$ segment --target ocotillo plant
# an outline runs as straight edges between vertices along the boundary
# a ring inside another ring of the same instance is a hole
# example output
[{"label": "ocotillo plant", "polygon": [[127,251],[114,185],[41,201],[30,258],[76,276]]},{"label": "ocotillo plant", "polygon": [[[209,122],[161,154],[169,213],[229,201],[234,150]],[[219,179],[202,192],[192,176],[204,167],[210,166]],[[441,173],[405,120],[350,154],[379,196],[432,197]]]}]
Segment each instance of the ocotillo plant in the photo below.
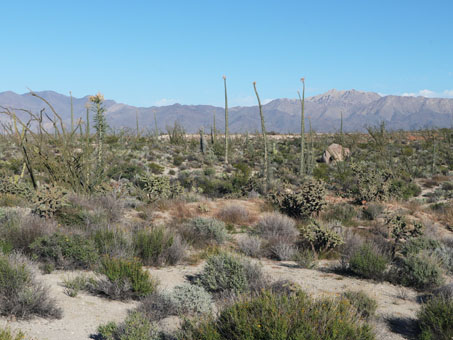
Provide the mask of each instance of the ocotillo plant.
[{"label": "ocotillo plant", "polygon": [[154,118],[155,132],[155,136],[157,140],[159,136],[159,133],[157,125],[156,111],[154,111]]},{"label": "ocotillo plant", "polygon": [[261,122],[262,132],[264,143],[264,162],[266,169],[266,190],[267,192],[270,188],[270,164],[268,154],[268,144],[265,126],[264,116],[263,114],[262,107],[259,95],[256,88],[256,82],[253,82],[254,89],[258,102],[260,116]]},{"label": "ocotillo plant", "polygon": [[106,119],[104,114],[106,109],[103,106],[104,97],[100,92],[96,95],[89,98],[92,103],[92,110],[95,114],[94,118],[97,140],[97,170],[96,172],[100,179],[101,175],[102,177],[104,166],[104,140],[107,127]]},{"label": "ocotillo plant", "polygon": [[70,90],[69,94],[70,92],[70,101],[71,117],[71,134],[73,133],[74,129],[74,117],[73,104],[73,100],[72,93]]},{"label": "ocotillo plant", "polygon": [[310,170],[310,174],[312,174],[314,166],[314,148],[313,137],[313,133],[311,121],[310,117],[308,117],[309,122],[309,126],[310,144],[310,161],[309,159],[310,164],[309,168]]},{"label": "ocotillo plant", "polygon": [[227,92],[226,77],[224,74],[223,78],[224,82],[225,96],[225,164],[228,164],[228,140],[229,136],[228,123],[228,107]]},{"label": "ocotillo plant", "polygon": [[300,170],[300,175],[303,176],[305,175],[305,126],[304,105],[305,87],[305,83],[304,78],[300,78],[303,85],[303,88],[302,99],[298,90],[298,94],[301,105],[301,149]]},{"label": "ocotillo plant", "polygon": [[216,115],[214,111],[213,118],[213,128],[211,136],[211,143],[214,144],[215,144],[216,140]]}]

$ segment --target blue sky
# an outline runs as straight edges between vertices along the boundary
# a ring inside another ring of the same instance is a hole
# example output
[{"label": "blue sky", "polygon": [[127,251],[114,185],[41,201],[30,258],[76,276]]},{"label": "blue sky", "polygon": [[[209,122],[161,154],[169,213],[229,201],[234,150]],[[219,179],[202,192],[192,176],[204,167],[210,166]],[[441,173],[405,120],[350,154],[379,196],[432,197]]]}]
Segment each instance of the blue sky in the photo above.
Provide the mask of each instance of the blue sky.
[{"label": "blue sky", "polygon": [[384,94],[423,94],[427,96],[453,97],[453,1],[360,0],[314,1],[233,1],[113,1],[16,1],[0,1],[0,47],[0,91],[27,92],[27,87],[36,91],[51,90],[66,94],[71,90],[76,98],[101,91],[108,98],[138,106],[164,105],[174,103],[223,105],[223,74],[227,75],[230,105],[252,105],[256,103],[252,84],[255,80],[261,96],[265,100],[284,97],[296,98],[301,76],[306,76],[307,95],[315,95],[333,88],[373,91]]}]

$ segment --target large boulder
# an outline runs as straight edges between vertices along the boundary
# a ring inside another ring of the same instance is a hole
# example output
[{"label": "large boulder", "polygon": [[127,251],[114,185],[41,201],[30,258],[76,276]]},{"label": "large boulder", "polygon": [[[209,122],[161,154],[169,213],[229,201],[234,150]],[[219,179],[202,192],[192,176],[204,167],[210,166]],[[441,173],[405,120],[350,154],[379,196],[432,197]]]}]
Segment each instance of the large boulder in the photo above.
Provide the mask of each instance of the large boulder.
[{"label": "large boulder", "polygon": [[339,144],[333,143],[325,150],[322,156],[322,162],[329,164],[334,163],[339,161],[343,161],[350,155],[350,151],[349,148],[345,148],[341,145]]}]

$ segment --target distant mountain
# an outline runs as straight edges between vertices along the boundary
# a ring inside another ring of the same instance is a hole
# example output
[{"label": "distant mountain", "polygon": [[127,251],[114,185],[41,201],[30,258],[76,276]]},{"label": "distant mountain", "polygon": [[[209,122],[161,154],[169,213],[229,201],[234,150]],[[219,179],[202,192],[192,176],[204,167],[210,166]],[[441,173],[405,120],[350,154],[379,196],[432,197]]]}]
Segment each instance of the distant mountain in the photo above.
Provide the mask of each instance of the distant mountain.
[{"label": "distant mountain", "polygon": [[[383,120],[389,129],[415,129],[431,127],[450,127],[453,123],[453,99],[397,96],[382,96],[376,93],[353,90],[340,91],[334,89],[325,93],[307,98],[305,102],[306,124],[308,130],[308,118],[310,118],[314,130],[320,132],[330,132],[339,130],[341,112],[343,116],[344,131],[363,131],[365,126],[378,124]],[[217,128],[223,131],[224,121],[224,108],[207,105],[183,105],[177,104],[158,107],[137,107],[106,100],[105,103],[107,119],[110,126],[116,128],[126,127],[135,129],[137,115],[141,129],[154,131],[154,113],[160,131],[166,131],[166,126],[172,126],[176,120],[189,132],[196,132],[202,127],[208,129],[212,126],[213,115],[216,115]],[[295,99],[275,99],[263,106],[267,130],[284,133],[300,132],[300,102]],[[260,123],[258,106],[249,107],[232,107],[229,111],[230,132],[251,132],[260,131]],[[36,113],[45,107],[47,114],[51,112],[42,100],[27,94],[20,95],[10,91],[0,93],[0,107],[26,109]],[[70,97],[51,91],[37,92],[49,102],[69,125],[70,119]],[[85,121],[88,96],[81,98],[73,98],[74,115],[77,120],[80,116]],[[6,117],[1,115],[0,120],[4,121]]]}]

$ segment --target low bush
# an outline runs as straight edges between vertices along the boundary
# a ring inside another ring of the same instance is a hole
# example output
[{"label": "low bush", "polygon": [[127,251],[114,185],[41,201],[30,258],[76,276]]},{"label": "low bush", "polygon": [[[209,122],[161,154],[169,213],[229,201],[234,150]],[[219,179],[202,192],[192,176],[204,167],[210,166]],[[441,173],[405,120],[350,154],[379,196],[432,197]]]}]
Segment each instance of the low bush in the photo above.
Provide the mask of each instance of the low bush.
[{"label": "low bush", "polygon": [[396,278],[401,284],[423,290],[430,289],[440,286],[444,281],[443,276],[443,272],[439,264],[439,260],[435,257],[424,252],[413,254],[401,259],[398,264],[398,269]]},{"label": "low bush", "polygon": [[174,307],[177,315],[182,315],[205,314],[209,313],[211,310],[212,299],[211,296],[203,287],[195,285],[189,284],[183,284],[183,285],[175,287],[169,296],[170,300]]},{"label": "low bush", "polygon": [[213,218],[205,217],[197,217],[190,220],[184,227],[184,234],[194,245],[199,246],[203,246],[213,242],[220,244],[224,243],[227,239],[228,233],[223,222]]},{"label": "low bush", "polygon": [[363,207],[362,214],[365,219],[370,220],[376,220],[377,217],[382,214],[384,210],[384,206],[382,204],[378,203],[374,203],[372,202]]},{"label": "low bush", "polygon": [[426,303],[422,305],[421,309],[418,314],[418,320],[420,331],[419,340],[451,340],[453,337],[453,298],[447,298],[444,296],[439,296],[431,299]]},{"label": "low bush", "polygon": [[262,241],[260,237],[251,235],[247,235],[243,238],[241,238],[238,242],[239,249],[244,255],[252,257],[259,258],[262,254]]},{"label": "low bush", "polygon": [[200,284],[208,291],[214,293],[220,293],[226,291],[230,291],[238,293],[245,291],[247,287],[247,279],[245,269],[239,258],[226,253],[220,253],[222,254],[212,256],[208,258],[203,270],[198,279]]},{"label": "low bush", "polygon": [[136,255],[141,258],[144,264],[157,266],[166,265],[173,265],[179,262],[184,257],[185,251],[184,247],[179,236],[173,234],[163,228],[156,227],[149,230],[144,229],[137,232],[134,236],[134,246]]},{"label": "low bush", "polygon": [[89,288],[92,292],[106,296],[112,299],[117,299],[121,300],[130,299],[138,299],[154,292],[157,286],[157,281],[153,279],[147,271],[142,268],[142,264],[136,259],[130,260],[111,258],[106,256],[102,258],[101,265],[98,272],[104,276],[104,278],[99,279]]},{"label": "low bush", "polygon": [[231,204],[224,207],[218,212],[217,217],[221,220],[226,223],[235,224],[240,224],[245,223],[249,220],[250,216],[248,210],[244,207],[240,205],[235,204]]},{"label": "low bush", "polygon": [[104,340],[156,340],[160,339],[160,336],[155,325],[148,320],[144,314],[136,311],[130,313],[124,322],[117,324],[114,321],[98,327],[98,338]]},{"label": "low bush", "polygon": [[183,326],[181,338],[202,340],[207,339],[227,340],[259,339],[264,340],[279,339],[344,340],[348,339],[363,340],[373,340],[374,336],[370,326],[364,322],[360,320],[351,304],[346,300],[336,300],[326,299],[315,301],[309,298],[305,293],[299,291],[291,295],[284,295],[265,292],[254,298],[245,298],[220,312],[219,316],[215,319],[211,318],[198,323],[187,321]]},{"label": "low bush", "polygon": [[295,226],[295,222],[290,218],[281,214],[275,213],[269,213],[262,216],[256,225],[254,230],[256,234],[263,238],[268,240],[277,237],[289,240],[294,241],[298,234],[298,232]]},{"label": "low bush", "polygon": [[316,265],[316,255],[311,250],[307,249],[301,249],[294,254],[293,259],[297,264],[300,268],[311,269],[315,267]]},{"label": "low bush", "polygon": [[24,340],[25,338],[25,334],[20,331],[16,333],[12,331],[8,328],[0,328],[0,340]]},{"label": "low bush", "polygon": [[67,269],[81,268],[86,269],[90,268],[97,262],[99,257],[95,246],[94,241],[81,235],[68,235],[58,232],[49,236],[44,236],[37,239],[29,246],[34,259],[46,263],[54,264],[56,268]]},{"label": "low bush", "polygon": [[101,255],[107,255],[111,257],[130,258],[134,253],[133,245],[129,237],[127,237],[126,233],[119,229],[113,228],[98,228],[92,232],[92,237],[96,246],[97,251]]},{"label": "low bush", "polygon": [[368,296],[365,292],[361,291],[347,291],[342,294],[345,298],[349,300],[352,305],[356,308],[358,312],[363,318],[368,320],[374,316],[378,305],[376,301]]},{"label": "low bush", "polygon": [[37,281],[34,273],[34,269],[26,258],[16,253],[13,253],[7,256],[0,254],[0,315],[11,316],[27,319],[33,316],[38,316],[46,318],[61,318],[63,312],[56,305],[54,300],[50,298],[47,288]]},{"label": "low bush", "polygon": [[367,244],[363,244],[352,253],[349,259],[349,269],[355,274],[368,279],[383,280],[385,272],[389,263],[388,257],[381,253],[377,248]]},{"label": "low bush", "polygon": [[328,208],[326,212],[326,219],[330,221],[334,220],[338,220],[342,222],[343,224],[347,224],[351,223],[352,220],[357,217],[357,213],[353,206],[349,204],[345,203],[340,203],[342,204],[334,204],[329,207]]}]

